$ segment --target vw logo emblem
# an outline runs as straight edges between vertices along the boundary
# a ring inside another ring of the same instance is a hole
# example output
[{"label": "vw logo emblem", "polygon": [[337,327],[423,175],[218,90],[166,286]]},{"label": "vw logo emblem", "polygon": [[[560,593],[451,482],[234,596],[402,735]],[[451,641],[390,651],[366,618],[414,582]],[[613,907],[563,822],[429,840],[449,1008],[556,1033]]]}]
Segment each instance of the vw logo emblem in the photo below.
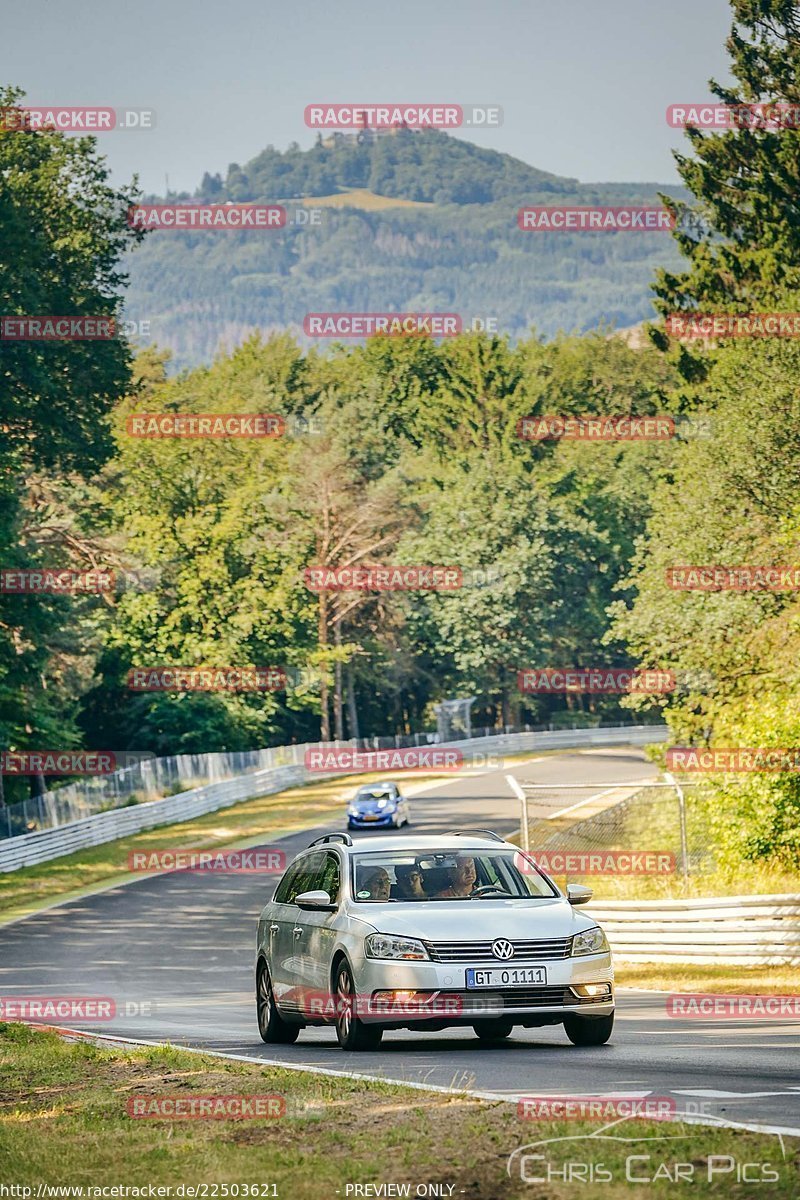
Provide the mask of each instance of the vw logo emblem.
[{"label": "vw logo emblem", "polygon": [[513,944],[509,941],[504,939],[497,939],[492,944],[492,952],[498,959],[505,960],[511,959],[515,953]]}]

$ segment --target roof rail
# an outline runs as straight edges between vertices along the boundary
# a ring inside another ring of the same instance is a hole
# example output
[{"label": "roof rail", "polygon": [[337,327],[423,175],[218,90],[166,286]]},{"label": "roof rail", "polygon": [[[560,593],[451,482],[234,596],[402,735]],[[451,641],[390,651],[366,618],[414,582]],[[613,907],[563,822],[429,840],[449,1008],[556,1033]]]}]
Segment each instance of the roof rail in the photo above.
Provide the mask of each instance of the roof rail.
[{"label": "roof rail", "polygon": [[505,844],[505,839],[503,838],[493,831],[484,829],[465,829],[467,830],[455,831],[454,836],[469,836],[479,834],[501,843]]},{"label": "roof rail", "polygon": [[309,844],[309,848],[322,844],[329,843],[333,841],[338,840],[345,845],[352,846],[352,839],[348,833],[341,832],[334,833],[322,836],[316,839]]}]

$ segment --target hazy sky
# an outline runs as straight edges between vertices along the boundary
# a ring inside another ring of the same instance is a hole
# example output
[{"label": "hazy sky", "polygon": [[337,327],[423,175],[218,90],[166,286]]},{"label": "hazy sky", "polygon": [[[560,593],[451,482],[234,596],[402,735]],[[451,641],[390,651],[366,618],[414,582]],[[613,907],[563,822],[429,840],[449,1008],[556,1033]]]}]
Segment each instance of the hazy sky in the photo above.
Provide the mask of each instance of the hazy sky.
[{"label": "hazy sky", "polygon": [[709,76],[727,77],[724,42],[731,21],[728,0],[515,0],[296,0],[191,0],[22,0],[1,0],[0,80],[25,87],[29,104],[130,106],[156,109],[158,127],[150,132],[113,131],[99,139],[119,183],[137,171],[145,191],[163,192],[166,174],[173,190],[194,189],[204,170],[225,172],[230,161],[245,162],[269,143],[283,149],[293,139],[306,148],[316,135],[304,125],[304,106],[317,101],[436,101],[503,106],[503,127],[468,134],[472,141],[508,152],[540,168],[587,181],[671,181],[676,177],[670,149],[682,145],[681,134],[666,125],[664,111],[669,103],[707,99]]}]

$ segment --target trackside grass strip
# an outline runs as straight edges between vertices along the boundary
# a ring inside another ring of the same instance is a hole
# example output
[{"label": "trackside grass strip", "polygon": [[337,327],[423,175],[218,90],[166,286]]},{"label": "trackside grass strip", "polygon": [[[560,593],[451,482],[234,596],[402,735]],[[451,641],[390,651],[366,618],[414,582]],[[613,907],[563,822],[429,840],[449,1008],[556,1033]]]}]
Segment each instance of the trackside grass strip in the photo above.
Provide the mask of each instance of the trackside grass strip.
[{"label": "trackside grass strip", "polygon": [[[0,1175],[4,1183],[30,1187],[82,1186],[84,1200],[100,1200],[88,1188],[129,1187],[170,1186],[174,1197],[180,1185],[207,1184],[207,1197],[245,1196],[243,1185],[260,1189],[248,1194],[299,1200],[325,1200],[381,1193],[353,1190],[355,1186],[393,1184],[410,1189],[387,1194],[416,1196],[419,1187],[444,1186],[444,1191],[426,1193],[478,1200],[567,1200],[579,1195],[623,1200],[723,1196],[749,1200],[756,1194],[788,1200],[797,1196],[800,1141],[761,1134],[656,1121],[631,1120],[606,1130],[625,1142],[586,1136],[604,1127],[588,1121],[520,1120],[514,1104],[415,1090],[377,1082],[328,1077],[215,1059],[171,1048],[103,1048],[18,1024],[0,1024]],[[281,1096],[286,1115],[251,1119],[134,1119],[127,1114],[132,1103],[216,1096],[256,1097]],[[505,1168],[510,1154],[526,1145],[525,1177],[553,1176],[546,1185],[521,1180],[518,1154],[511,1177]],[[766,1180],[761,1187],[736,1177],[757,1172]],[[694,1181],[674,1182],[677,1163]],[[580,1172],[594,1175],[595,1184],[581,1186]],[[653,1179],[646,1184],[626,1181],[628,1174]]]}]

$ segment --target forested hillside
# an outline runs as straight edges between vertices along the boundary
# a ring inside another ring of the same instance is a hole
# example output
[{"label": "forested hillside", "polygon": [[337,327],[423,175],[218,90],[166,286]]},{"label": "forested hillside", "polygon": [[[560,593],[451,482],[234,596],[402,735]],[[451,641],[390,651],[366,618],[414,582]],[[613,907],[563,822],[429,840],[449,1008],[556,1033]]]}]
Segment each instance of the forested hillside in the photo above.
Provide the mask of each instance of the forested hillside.
[{"label": "forested hillside", "polygon": [[316,199],[366,189],[378,196],[428,203],[430,208],[386,207],[364,210],[356,193],[350,207],[321,207],[318,226],[295,225],[267,234],[227,232],[222,240],[200,233],[166,231],[152,235],[129,259],[131,282],[125,314],[150,326],[142,342],[155,342],[173,350],[173,369],[209,361],[220,348],[232,348],[253,332],[290,331],[303,341],[303,316],[318,311],[456,311],[467,325],[475,318],[494,320],[494,329],[515,339],[527,336],[532,328],[547,336],[609,324],[623,329],[653,315],[650,284],[655,267],[677,267],[680,256],[667,233],[524,233],[517,227],[517,209],[524,204],[659,204],[657,184],[585,184],[548,174],[501,153],[485,150],[439,131],[403,132],[362,144],[351,136],[303,151],[296,147],[280,152],[270,147],[243,166],[231,164],[225,178],[206,174],[194,198],[209,201],[287,202],[290,213]]}]

